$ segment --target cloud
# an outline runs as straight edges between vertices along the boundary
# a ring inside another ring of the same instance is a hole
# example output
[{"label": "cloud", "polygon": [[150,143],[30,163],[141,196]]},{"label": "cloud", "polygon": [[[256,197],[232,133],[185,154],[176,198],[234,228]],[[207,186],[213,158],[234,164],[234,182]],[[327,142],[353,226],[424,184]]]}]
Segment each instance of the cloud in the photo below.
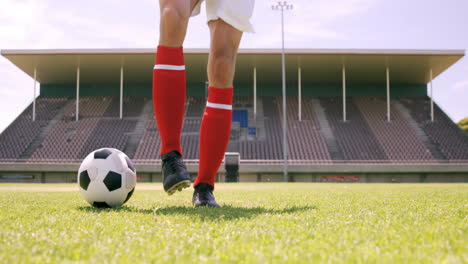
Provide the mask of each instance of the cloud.
[{"label": "cloud", "polygon": [[292,12],[290,30],[291,33],[296,34],[299,38],[302,34],[302,37],[306,36],[315,38],[332,39],[341,39],[346,37],[342,32],[337,31],[337,25],[345,23],[347,19],[361,15],[368,11],[372,7],[376,5],[379,1],[375,0],[321,0],[319,1],[301,1],[295,2],[295,8]]},{"label": "cloud", "polygon": [[[7,26],[0,27],[0,48],[64,48],[133,47],[145,47],[154,46],[157,40],[159,15],[157,1],[148,0],[131,3],[126,1],[104,0],[96,1],[86,0],[75,2],[52,0],[47,1],[39,0],[2,0],[0,4],[0,23]],[[346,37],[335,29],[336,23],[349,17],[358,15],[367,11],[379,1],[375,0],[322,0],[316,1],[298,0],[294,2],[294,10],[285,12],[286,28],[286,33],[291,42],[307,40],[311,42],[315,39],[342,39]],[[255,38],[266,41],[259,41],[269,46],[268,42],[280,43],[280,39],[271,38],[273,34],[279,36],[280,32],[279,13],[271,10],[271,4],[276,2],[257,1],[252,21],[256,28]],[[191,19],[185,46],[190,47],[209,46],[205,15],[203,10],[202,15]]]},{"label": "cloud", "polygon": [[5,0],[0,3],[0,24],[3,25],[0,29],[0,38],[2,41],[0,45],[16,45],[11,42],[20,42],[14,40],[20,40],[29,34],[29,30],[36,18],[37,13],[33,11],[42,9],[42,7],[38,5],[36,1],[32,0],[20,1]]},{"label": "cloud", "polygon": [[140,1],[136,4],[124,1],[103,0],[97,1],[84,0],[77,2],[51,0],[47,1],[31,0],[18,1],[12,0],[1,0],[0,5],[0,23],[7,26],[0,27],[0,48],[65,48],[130,47],[155,45],[158,14],[155,1]]},{"label": "cloud", "polygon": [[[346,19],[357,16],[369,11],[369,9],[378,4],[381,0],[320,0],[316,1],[300,0],[288,1],[294,5],[293,10],[285,11],[284,15],[285,27],[285,36],[287,47],[310,47],[314,45],[317,40],[341,40],[349,38],[345,33],[339,30],[337,26],[341,24],[346,23]],[[278,48],[281,44],[281,31],[280,12],[271,10],[271,5],[276,4],[276,1],[264,2],[257,1],[252,22],[256,30],[256,34],[249,36],[247,33],[244,38],[242,47],[255,47]]]}]

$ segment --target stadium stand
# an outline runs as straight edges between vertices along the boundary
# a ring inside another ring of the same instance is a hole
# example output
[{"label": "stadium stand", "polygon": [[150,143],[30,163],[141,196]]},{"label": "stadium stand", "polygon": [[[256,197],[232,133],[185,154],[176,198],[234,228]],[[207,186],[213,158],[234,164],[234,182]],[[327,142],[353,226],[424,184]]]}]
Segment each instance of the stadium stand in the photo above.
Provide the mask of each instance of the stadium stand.
[{"label": "stadium stand", "polygon": [[197,134],[183,135],[181,138],[181,144],[184,152],[184,156],[188,159],[197,159],[199,158],[198,154],[199,146],[199,137],[198,132]]},{"label": "stadium stand", "polygon": [[[198,137],[200,128],[201,120],[204,110],[206,102],[206,99],[202,97],[188,97],[186,101],[186,118],[183,124],[181,139],[181,142],[184,153],[184,157],[187,159],[198,159]],[[142,138],[138,145],[134,158],[137,160],[159,159],[160,138],[157,130],[157,126],[152,112],[145,116],[146,122]]]},{"label": "stadium stand", "polygon": [[235,96],[233,99],[233,107],[234,109],[249,108],[253,107],[253,97],[247,96]]},{"label": "stadium stand", "polygon": [[[291,159],[299,160],[330,161],[331,159],[325,140],[321,133],[321,128],[310,101],[308,97],[303,98],[302,109],[303,116],[301,121],[298,120],[298,101],[297,97],[291,97],[293,96],[287,98],[287,111],[289,152],[289,154]],[[278,110],[280,114],[280,119],[282,119],[282,101],[280,97],[276,98]]]},{"label": "stadium stand", "polygon": [[[319,50],[307,49],[288,49],[286,69],[288,162],[284,162],[283,147],[281,61],[282,53],[276,49],[257,49],[239,50],[233,102],[233,120],[227,152],[240,153],[239,181],[339,181],[346,179],[363,182],[423,182],[468,181],[468,138],[435,103],[435,122],[430,121],[430,108],[427,85],[466,55],[463,50],[375,50],[369,49]],[[0,135],[0,181],[9,181],[25,175],[35,182],[76,181],[76,171],[82,159],[92,150],[102,147],[113,147],[124,151],[136,164],[142,181],[160,181],[160,138],[154,117],[151,90],[154,49],[73,49],[69,50],[2,50],[0,54],[40,84],[40,95],[35,102],[35,116],[31,104]],[[188,70],[186,75],[187,95],[181,142],[188,168],[192,173],[197,171],[200,127],[206,103],[207,94],[205,65],[208,49],[184,49],[184,61]],[[387,94],[391,95],[391,121],[387,121]],[[343,121],[343,95],[346,96],[347,121]],[[301,122],[298,116],[299,106],[297,96],[301,96]],[[223,165],[220,169],[219,180],[223,181]],[[84,63],[77,68],[76,59]]]},{"label": "stadium stand", "polygon": [[468,160],[468,137],[449,118],[436,104],[434,108],[434,122],[430,121],[430,116],[428,115],[430,106],[430,99],[426,97],[424,98],[401,98],[400,100],[403,105],[410,110],[411,115],[416,121],[439,151],[449,160]]},{"label": "stadium stand", "polygon": [[128,134],[132,132],[135,127],[137,120],[122,120],[116,119],[110,120],[104,119],[98,121],[96,127],[82,148],[79,157],[85,157],[89,153],[96,149],[107,147],[115,148],[121,150],[125,152],[125,148],[129,138]]},{"label": "stadium stand", "polygon": [[248,111],[245,109],[233,109],[233,122],[238,122],[240,123],[240,127],[248,127]]},{"label": "stadium stand", "polygon": [[[52,120],[57,114],[66,104],[68,101],[68,99],[64,97],[57,98],[39,98],[36,102],[36,120]],[[32,105],[28,107],[23,115],[24,118],[28,119],[32,119]]]},{"label": "stadium stand", "polygon": [[144,132],[133,159],[158,159],[159,157],[160,139],[155,120],[149,116],[144,128],[145,130]]},{"label": "stadium stand", "polygon": [[342,151],[343,159],[360,161],[367,160],[387,160],[387,157],[381,146],[364,118],[353,102],[352,100],[347,99],[347,121],[343,121],[342,103],[341,98],[320,98],[319,102],[323,107],[325,111],[327,119],[332,129],[333,136],[336,140],[340,150]]},{"label": "stadium stand", "polygon": [[[138,117],[141,113],[145,104],[150,99],[145,97],[123,97],[123,117]],[[115,97],[110,97],[110,103],[103,115],[105,117],[119,117],[120,109],[120,101],[119,97],[113,96]]]},{"label": "stadium stand", "polygon": [[85,119],[77,121],[61,121],[56,124],[49,135],[44,140],[37,150],[32,154],[31,159],[34,160],[48,159],[67,160],[76,160],[84,157],[80,157],[81,150],[86,142],[92,134],[98,123],[99,119]]},{"label": "stadium stand", "polygon": [[395,107],[391,104],[391,112],[392,114],[390,123],[387,121],[385,103],[384,98],[372,97],[357,97],[352,99],[366,120],[369,126],[390,161],[434,161],[434,158],[430,152],[423,143],[418,140],[414,130],[412,130],[408,123],[399,113]]},{"label": "stadium stand", "polygon": [[126,111],[126,116],[131,119],[118,119],[119,109],[111,106],[115,105],[116,100],[118,104],[118,97],[83,97],[80,101],[80,120],[75,123],[75,100],[64,98],[40,98],[36,101],[36,121],[31,121],[32,111],[32,105],[28,107],[6,131],[0,135],[0,143],[2,147],[0,153],[2,159],[23,160],[35,161],[56,159],[58,161],[74,161],[82,159],[92,150],[102,147],[112,147],[124,150],[127,141],[137,122],[136,117],[140,114],[147,98],[124,97],[124,104]]},{"label": "stadium stand", "polygon": [[6,160],[17,160],[20,156],[26,149],[34,140],[40,132],[42,127],[47,126],[47,121],[40,120],[33,122],[23,117],[20,117],[11,124],[0,136],[0,158]]},{"label": "stadium stand", "polygon": [[186,116],[189,117],[193,117],[201,119],[202,116],[205,109],[206,102],[206,98],[202,97],[188,97],[186,101]]},{"label": "stadium stand", "polygon": [[281,159],[282,155],[282,144],[281,137],[282,139],[281,125],[276,99],[275,97],[261,97],[262,102],[264,115],[265,133],[265,138],[253,141],[245,140],[240,140],[239,145],[240,155],[242,159],[275,160]]},{"label": "stadium stand", "polygon": [[200,129],[201,122],[201,118],[196,118],[198,119],[188,119],[184,120],[183,125],[182,136],[190,134],[198,134]]},{"label": "stadium stand", "polygon": [[[463,134],[440,109],[436,107],[436,123],[429,122],[427,114],[420,115],[427,102],[426,98],[401,99],[392,103],[392,122],[386,122],[384,98],[348,98],[347,109],[347,122],[342,122],[341,98],[302,98],[302,121],[298,120],[297,114],[298,108],[297,97],[287,98],[289,161],[290,166],[315,166],[363,164],[391,164],[465,164],[468,160],[468,137]],[[115,114],[110,112],[111,107],[117,111],[112,99],[97,98],[87,103],[86,116],[80,116],[80,120],[76,122],[70,112],[67,117],[64,113],[75,105],[74,100],[44,100],[40,103],[51,102],[39,108],[38,120],[32,122],[29,107],[0,135],[0,163],[46,164],[79,163],[89,152],[102,147],[112,147],[124,151],[135,163],[153,168],[159,163],[160,139],[152,109],[152,102],[148,99],[124,98],[125,102],[138,104],[131,113],[121,119]],[[237,105],[241,118],[233,123],[228,151],[239,152],[243,164],[272,164],[269,166],[278,166],[283,157],[282,138],[282,97],[259,97],[257,103],[259,108],[256,121],[252,116],[252,104],[247,102]],[[181,142],[187,164],[195,165],[199,154],[199,132],[205,101],[204,97],[189,97],[181,138]],[[425,181],[425,175],[406,178],[405,181]],[[336,177],[346,177],[341,174],[318,176],[322,180]],[[151,173],[144,176],[144,180],[158,181]],[[270,176],[260,176],[256,175],[253,180],[268,180]],[[399,113],[402,109],[398,104],[408,109],[406,114]],[[444,178],[427,178],[431,180],[444,181]],[[381,178],[385,181],[396,181],[392,178]],[[250,134],[251,128],[255,128],[256,134]],[[92,105],[106,103],[107,107]],[[44,111],[49,111],[48,115],[40,113]],[[42,182],[50,181],[40,177]],[[242,100],[253,100],[247,97]],[[358,176],[350,175],[359,180]],[[301,181],[299,176],[295,181]]]},{"label": "stadium stand", "polygon": [[11,160],[19,159],[21,156],[35,140],[41,132],[64,106],[68,100],[67,98],[39,98],[36,101],[36,121],[32,122],[33,105],[32,104],[24,110],[22,114],[0,135],[0,159]]},{"label": "stadium stand", "polygon": [[[428,98],[403,98],[392,103],[392,122],[386,121],[385,97],[353,97],[347,99],[347,122],[342,121],[341,97],[302,98],[302,121],[298,121],[298,97],[287,97],[289,159],[319,163],[362,162],[379,162],[383,163],[415,161],[424,162],[445,162],[461,160],[468,160],[468,139],[437,106],[434,124],[428,118]],[[37,103],[37,119],[34,123],[31,119],[32,106],[28,107],[0,136],[0,160],[22,160],[37,161],[50,159],[75,161],[83,158],[92,150],[103,147],[112,147],[123,150],[132,149],[129,156],[136,160],[158,160],[160,140],[153,114],[151,99],[143,97],[124,97],[124,119],[119,118],[119,97],[85,97],[80,100],[80,121],[74,121],[75,100],[64,98],[38,98]],[[257,97],[259,109],[257,119],[253,121],[253,98],[248,96],[234,97],[233,121],[240,124],[233,127],[235,136],[230,144],[230,148],[240,152],[241,160],[281,160],[283,156],[282,141],[282,97]],[[206,99],[202,97],[187,97],[186,118],[184,122],[181,138],[185,159],[198,159],[198,136]]]},{"label": "stadium stand", "polygon": [[[110,105],[113,97],[105,96],[93,96],[91,97],[80,97],[79,104],[80,111],[79,118],[99,117],[103,117],[106,111]],[[65,111],[65,119],[70,120],[74,120],[76,116],[76,108],[75,104],[69,106]],[[117,113],[118,115],[118,110]],[[76,104],[76,100],[75,101]]]}]

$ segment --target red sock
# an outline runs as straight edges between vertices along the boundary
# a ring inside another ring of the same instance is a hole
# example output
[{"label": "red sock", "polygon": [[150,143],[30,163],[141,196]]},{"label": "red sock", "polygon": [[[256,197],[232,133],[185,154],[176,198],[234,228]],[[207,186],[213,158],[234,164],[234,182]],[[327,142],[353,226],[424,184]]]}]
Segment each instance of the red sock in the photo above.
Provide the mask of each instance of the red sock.
[{"label": "red sock", "polygon": [[183,47],[173,47],[157,46],[156,63],[153,72],[153,103],[155,115],[161,140],[161,146],[160,153],[161,155],[175,150],[182,154],[180,138],[184,113],[184,108],[186,96],[186,77],[183,53]]},{"label": "red sock", "polygon": [[229,141],[232,118],[232,106],[233,88],[219,88],[209,87],[208,100],[203,117],[200,132],[200,152],[199,171],[194,186],[195,186],[199,183],[207,183],[214,186],[216,174],[223,159]]}]

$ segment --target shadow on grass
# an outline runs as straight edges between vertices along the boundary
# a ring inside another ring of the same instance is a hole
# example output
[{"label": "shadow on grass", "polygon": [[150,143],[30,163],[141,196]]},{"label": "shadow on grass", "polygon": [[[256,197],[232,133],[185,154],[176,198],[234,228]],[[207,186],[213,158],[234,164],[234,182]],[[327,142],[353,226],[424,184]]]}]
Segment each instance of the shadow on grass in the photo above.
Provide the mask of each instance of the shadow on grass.
[{"label": "shadow on grass", "polygon": [[128,206],[113,208],[98,208],[87,206],[82,206],[78,207],[78,210],[86,212],[100,213],[111,212],[129,212],[151,214],[156,216],[161,215],[185,215],[193,217],[197,217],[201,219],[210,221],[215,220],[232,220],[242,218],[251,218],[256,216],[265,214],[274,215],[290,214],[307,211],[316,210],[317,206],[296,206],[279,209],[275,209],[259,207],[238,207],[226,205],[219,208],[177,206],[157,207],[150,209],[145,209]]}]

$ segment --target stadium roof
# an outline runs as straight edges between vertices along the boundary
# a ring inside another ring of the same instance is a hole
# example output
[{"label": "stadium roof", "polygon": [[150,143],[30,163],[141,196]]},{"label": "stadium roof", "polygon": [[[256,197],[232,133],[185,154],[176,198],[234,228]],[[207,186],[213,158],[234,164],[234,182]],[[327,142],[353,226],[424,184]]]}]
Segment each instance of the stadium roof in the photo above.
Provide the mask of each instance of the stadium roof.
[{"label": "stadium roof", "polygon": [[[289,82],[297,80],[297,70],[300,66],[302,70],[302,81],[308,83],[340,83],[342,67],[346,68],[347,83],[385,83],[386,79],[385,73],[387,65],[390,69],[391,83],[405,83],[424,84],[430,81],[429,72],[432,68],[434,79],[465,55],[465,50],[375,50],[353,49],[286,49],[286,63]],[[74,83],[76,79],[76,68],[80,66],[80,83],[118,83],[120,79],[120,69],[122,65],[125,73],[125,82],[136,83],[151,83],[155,49],[52,49],[50,50],[2,50],[1,54],[32,78],[34,74],[34,68],[37,68],[37,81],[46,84],[61,84]],[[258,81],[275,83],[281,81],[281,49],[240,49],[237,62],[236,82],[252,83],[253,68],[256,67]],[[187,71],[187,81],[192,82],[205,82],[208,49],[185,49],[185,59]]]}]

